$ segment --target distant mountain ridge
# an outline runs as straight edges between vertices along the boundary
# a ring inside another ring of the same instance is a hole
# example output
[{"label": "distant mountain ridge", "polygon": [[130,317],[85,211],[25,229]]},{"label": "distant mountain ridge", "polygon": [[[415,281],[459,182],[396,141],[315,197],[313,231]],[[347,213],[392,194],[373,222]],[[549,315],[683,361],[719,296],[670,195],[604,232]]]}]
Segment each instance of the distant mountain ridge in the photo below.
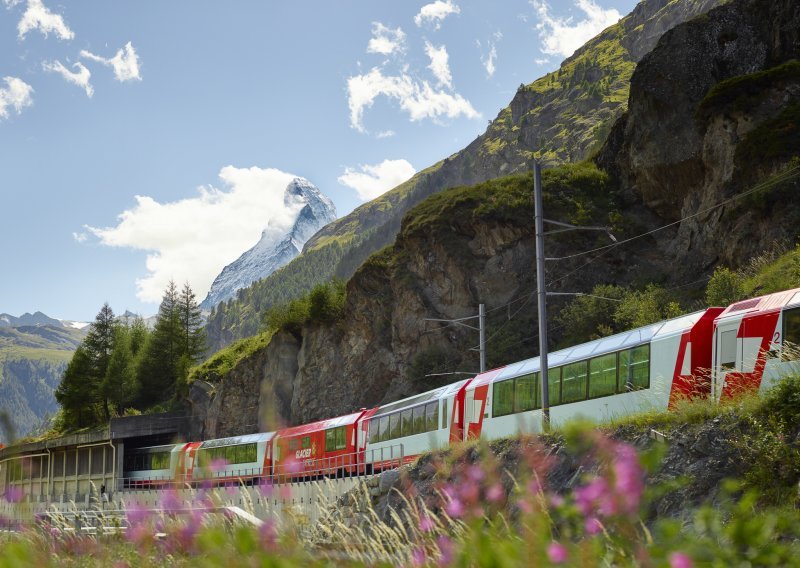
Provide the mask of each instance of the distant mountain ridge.
[{"label": "distant mountain ridge", "polygon": [[[71,322],[61,322],[36,311],[36,314],[25,314],[18,318],[4,314],[0,317],[4,323],[0,327],[0,413],[7,413],[16,435],[25,436],[38,427],[46,416],[54,414],[59,407],[53,395],[68,362],[88,330],[75,328]],[[9,441],[9,433],[0,431],[0,443]]]},{"label": "distant mountain ridge", "polygon": [[233,297],[239,289],[245,288],[254,282],[266,277],[295,258],[301,251],[305,242],[324,226],[336,219],[336,211],[333,202],[309,181],[303,178],[295,178],[287,186],[284,193],[284,205],[289,208],[297,208],[298,212],[288,232],[284,234],[276,234],[268,228],[263,231],[261,238],[255,246],[245,252],[235,261],[224,268],[214,281],[207,296],[199,306],[204,310],[210,310],[220,303]]},{"label": "distant mountain ridge", "polygon": [[5,313],[0,313],[0,328],[5,327],[10,327],[17,328],[25,326],[44,326],[67,327],[77,329],[82,329],[90,324],[87,322],[82,322],[71,320],[59,320],[48,316],[40,311],[36,311],[35,313],[31,314],[27,312],[18,317]]}]

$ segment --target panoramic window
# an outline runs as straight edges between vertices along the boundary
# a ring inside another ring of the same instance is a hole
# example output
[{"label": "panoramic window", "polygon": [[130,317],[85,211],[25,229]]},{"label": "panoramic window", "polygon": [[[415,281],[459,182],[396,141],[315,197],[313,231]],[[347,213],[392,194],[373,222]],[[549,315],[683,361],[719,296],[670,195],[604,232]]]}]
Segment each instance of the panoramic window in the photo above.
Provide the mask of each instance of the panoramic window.
[{"label": "panoramic window", "polygon": [[513,411],[514,387],[514,380],[510,379],[494,383],[493,386],[493,410],[492,414],[496,417],[511,414]]},{"label": "panoramic window", "polygon": [[582,361],[566,365],[562,369],[562,393],[561,402],[566,403],[579,401],[587,399],[587,361]]},{"label": "panoramic window", "polygon": [[620,381],[625,378],[623,385],[625,390],[636,390],[649,388],[649,345],[644,345],[624,351],[620,353]]},{"label": "panoramic window", "polygon": [[611,395],[615,393],[617,389],[617,354],[613,353],[589,360],[589,398]]},{"label": "panoramic window", "polygon": [[783,361],[800,360],[800,308],[783,311],[783,336],[782,357]]}]

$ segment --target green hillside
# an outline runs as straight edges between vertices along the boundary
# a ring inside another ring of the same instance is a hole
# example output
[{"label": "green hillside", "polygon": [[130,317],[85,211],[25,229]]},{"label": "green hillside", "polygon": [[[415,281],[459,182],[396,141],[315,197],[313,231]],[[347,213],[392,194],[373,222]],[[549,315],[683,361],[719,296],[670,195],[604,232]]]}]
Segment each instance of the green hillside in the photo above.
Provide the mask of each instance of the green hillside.
[{"label": "green hillside", "polygon": [[6,432],[0,429],[0,442],[8,441],[13,435],[20,436],[28,434],[38,426],[46,416],[54,414],[59,408],[53,394],[60,381],[63,371],[84,334],[82,330],[49,326],[0,327],[0,411],[10,419],[13,432]]}]

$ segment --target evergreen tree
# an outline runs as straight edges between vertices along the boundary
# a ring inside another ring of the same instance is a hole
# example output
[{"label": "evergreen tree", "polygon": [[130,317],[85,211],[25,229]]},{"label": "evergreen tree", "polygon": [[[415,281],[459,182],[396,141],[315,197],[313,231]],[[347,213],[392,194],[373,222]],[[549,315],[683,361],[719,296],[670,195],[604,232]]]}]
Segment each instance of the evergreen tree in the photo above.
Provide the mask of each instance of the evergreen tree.
[{"label": "evergreen tree", "polygon": [[183,353],[187,355],[191,363],[196,363],[202,358],[206,350],[206,334],[203,324],[203,319],[194,292],[187,281],[183,287],[179,299],[178,307],[182,334],[183,346],[182,344]]},{"label": "evergreen tree", "polygon": [[83,344],[78,347],[64,372],[62,379],[55,392],[55,398],[63,408],[63,423],[66,428],[82,428],[94,424],[96,420],[95,408],[92,402],[94,398],[92,391],[92,386],[88,378],[92,371],[92,359]]},{"label": "evergreen tree", "polygon": [[89,382],[90,398],[87,402],[101,402],[105,419],[110,419],[109,401],[103,386],[114,345],[116,323],[114,313],[108,303],[104,303],[90,327],[86,337],[82,343],[91,363],[85,378]]},{"label": "evergreen tree", "polygon": [[183,336],[179,308],[180,296],[174,281],[170,281],[161,302],[155,325],[140,361],[137,373],[141,387],[139,401],[141,405],[146,406],[169,399],[174,392],[177,381],[178,363],[182,354]]},{"label": "evergreen tree", "polygon": [[104,380],[102,385],[104,398],[112,404],[118,416],[122,415],[126,407],[131,404],[138,392],[133,353],[131,348],[132,340],[132,329],[127,325],[117,325],[114,346]]}]

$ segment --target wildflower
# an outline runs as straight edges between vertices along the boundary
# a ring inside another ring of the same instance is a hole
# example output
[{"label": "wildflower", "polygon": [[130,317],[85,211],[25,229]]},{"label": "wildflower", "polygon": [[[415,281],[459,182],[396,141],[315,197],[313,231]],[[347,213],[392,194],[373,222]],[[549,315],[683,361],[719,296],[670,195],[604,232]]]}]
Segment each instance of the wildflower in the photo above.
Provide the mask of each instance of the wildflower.
[{"label": "wildflower", "polygon": [[585,521],[584,527],[587,534],[591,535],[595,535],[599,534],[602,530],[602,525],[599,520],[595,517],[588,517]]},{"label": "wildflower", "polygon": [[268,519],[259,527],[259,534],[262,546],[266,552],[274,552],[275,550],[278,536],[274,520]]},{"label": "wildflower", "polygon": [[9,503],[18,503],[22,501],[23,497],[23,491],[21,488],[14,486],[9,486],[5,493],[5,500]]},{"label": "wildflower", "polygon": [[151,513],[146,508],[142,507],[137,504],[131,504],[126,510],[126,515],[128,523],[132,526],[141,524],[144,521],[149,518]]},{"label": "wildflower", "polygon": [[225,470],[229,462],[223,458],[217,458],[212,460],[209,467],[212,473],[216,474]]},{"label": "wildflower", "polygon": [[586,516],[593,512],[598,505],[602,503],[603,514],[608,515],[614,513],[614,505],[609,492],[608,484],[604,478],[595,478],[585,486],[576,488],[574,494],[576,504],[581,513]]},{"label": "wildflower", "polygon": [[274,486],[271,480],[262,480],[259,484],[259,491],[264,498],[269,499],[273,494],[274,490]]},{"label": "wildflower", "polygon": [[419,527],[422,532],[429,532],[433,530],[434,526],[433,522],[428,515],[423,514],[420,519]]},{"label": "wildflower", "polygon": [[464,508],[463,504],[459,499],[454,497],[449,501],[445,507],[445,510],[448,515],[453,518],[458,518],[462,516],[464,512]]},{"label": "wildflower", "polygon": [[550,561],[554,564],[561,564],[567,561],[568,554],[567,549],[562,544],[555,542],[551,542],[547,548],[547,554]]},{"label": "wildflower", "polygon": [[454,556],[454,546],[452,541],[449,537],[442,535],[437,538],[437,545],[441,555],[439,561],[439,566],[447,566],[452,563]]},{"label": "wildflower", "polygon": [[486,498],[489,502],[496,503],[500,502],[505,496],[505,492],[502,485],[499,483],[495,483],[488,488],[486,492]]},{"label": "wildflower", "polygon": [[182,509],[183,504],[177,492],[173,490],[168,490],[164,492],[160,505],[162,510],[168,513],[173,514]]},{"label": "wildflower", "polygon": [[530,514],[533,512],[533,508],[531,504],[528,500],[521,499],[517,501],[517,506],[522,512],[526,514]]},{"label": "wildflower", "polygon": [[471,465],[467,470],[467,476],[471,481],[475,482],[479,482],[483,480],[485,476],[485,474],[481,466],[477,465]]},{"label": "wildflower", "polygon": [[669,556],[670,568],[693,568],[693,563],[691,559],[687,554],[680,552],[674,552]]},{"label": "wildflower", "polygon": [[638,510],[640,500],[644,490],[643,471],[640,465],[634,448],[626,444],[618,444],[615,449],[614,474],[615,488],[626,513],[633,514]]},{"label": "wildflower", "polygon": [[423,566],[426,561],[426,554],[424,549],[418,547],[413,550],[412,555],[412,564],[415,566]]}]

